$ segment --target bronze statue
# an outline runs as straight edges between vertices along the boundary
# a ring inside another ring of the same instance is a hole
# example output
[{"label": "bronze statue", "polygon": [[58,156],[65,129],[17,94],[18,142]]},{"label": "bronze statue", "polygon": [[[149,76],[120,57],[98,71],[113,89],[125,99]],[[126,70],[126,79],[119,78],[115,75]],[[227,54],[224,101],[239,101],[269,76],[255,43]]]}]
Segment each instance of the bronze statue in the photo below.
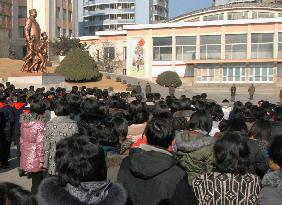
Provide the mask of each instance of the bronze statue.
[{"label": "bronze statue", "polygon": [[48,37],[46,33],[46,32],[41,33],[41,30],[39,25],[37,21],[36,22],[37,12],[34,8],[28,11],[30,15],[26,22],[24,30],[26,40],[27,44],[27,53],[24,59],[26,61],[25,62],[21,70],[23,72],[47,72],[48,50]]}]

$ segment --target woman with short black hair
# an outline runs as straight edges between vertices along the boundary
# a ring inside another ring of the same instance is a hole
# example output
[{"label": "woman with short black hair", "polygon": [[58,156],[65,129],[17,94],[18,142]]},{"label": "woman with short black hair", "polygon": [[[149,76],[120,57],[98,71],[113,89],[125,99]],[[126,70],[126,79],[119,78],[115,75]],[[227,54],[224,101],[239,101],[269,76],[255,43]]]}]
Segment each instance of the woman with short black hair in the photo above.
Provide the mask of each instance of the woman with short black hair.
[{"label": "woman with short black hair", "polygon": [[46,178],[40,185],[37,197],[39,204],[48,205],[59,205],[66,204],[89,205],[93,204],[97,205],[101,204],[106,205],[125,205],[127,198],[126,192],[120,184],[110,182],[106,180],[107,172],[104,151],[96,145],[90,142],[88,137],[77,135],[63,139],[57,144],[55,161],[56,159],[56,169],[58,176]]},{"label": "woman with short black hair", "polygon": [[243,204],[249,205],[253,204],[257,204],[261,187],[259,177],[248,172],[250,166],[249,161],[250,152],[246,137],[243,136],[237,133],[226,133],[223,137],[216,142],[214,147],[215,163],[216,168],[213,172],[209,172],[198,176],[193,180],[193,186],[196,197],[198,198],[199,204],[208,204],[217,205],[228,204],[232,205]]}]

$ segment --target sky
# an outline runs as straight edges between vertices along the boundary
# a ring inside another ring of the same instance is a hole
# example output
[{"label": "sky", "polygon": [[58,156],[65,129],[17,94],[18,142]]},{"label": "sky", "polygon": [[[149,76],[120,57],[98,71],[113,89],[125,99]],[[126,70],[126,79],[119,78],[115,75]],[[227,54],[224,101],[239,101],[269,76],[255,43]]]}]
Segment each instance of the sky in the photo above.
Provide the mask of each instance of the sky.
[{"label": "sky", "polygon": [[211,5],[212,0],[169,0],[169,18],[172,18],[186,13],[189,12],[204,8],[212,6]]}]

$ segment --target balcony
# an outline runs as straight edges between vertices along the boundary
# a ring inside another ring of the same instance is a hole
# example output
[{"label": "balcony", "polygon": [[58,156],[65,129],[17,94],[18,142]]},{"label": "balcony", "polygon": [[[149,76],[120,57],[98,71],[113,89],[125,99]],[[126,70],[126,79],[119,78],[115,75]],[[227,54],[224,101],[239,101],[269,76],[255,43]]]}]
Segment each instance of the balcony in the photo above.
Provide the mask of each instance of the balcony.
[{"label": "balcony", "polygon": [[105,10],[88,11],[84,11],[84,17],[87,16],[103,15],[116,14],[122,14],[131,13],[135,13],[135,9],[107,9]]},{"label": "balcony", "polygon": [[135,19],[108,19],[106,20],[94,21],[90,21],[84,22],[84,26],[86,27],[91,26],[108,25],[119,24],[135,24]]},{"label": "balcony", "polygon": [[110,3],[109,2],[108,0],[91,0],[93,1],[88,1],[83,4],[83,6],[93,6],[99,4],[104,4],[120,3],[135,3],[135,0],[111,0]]}]

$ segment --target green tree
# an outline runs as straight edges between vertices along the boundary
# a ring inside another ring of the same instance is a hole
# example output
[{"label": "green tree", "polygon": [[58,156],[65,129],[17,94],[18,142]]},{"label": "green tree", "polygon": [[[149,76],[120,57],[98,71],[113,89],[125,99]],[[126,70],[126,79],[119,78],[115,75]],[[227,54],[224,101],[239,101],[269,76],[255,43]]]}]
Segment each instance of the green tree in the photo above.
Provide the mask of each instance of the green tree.
[{"label": "green tree", "polygon": [[95,63],[94,59],[90,56],[88,51],[83,51],[79,49],[75,49],[71,51],[70,51],[64,59],[56,69],[55,72],[64,76],[65,76],[66,80],[66,81],[75,82],[80,82],[97,81],[101,80],[103,75],[98,71],[96,61]]},{"label": "green tree", "polygon": [[84,44],[80,43],[80,39],[76,38],[71,38],[67,36],[61,36],[61,37],[53,42],[50,43],[51,48],[53,52],[57,55],[65,56],[69,52],[74,49],[78,49],[77,48],[84,51],[85,50],[89,49],[88,48],[87,44],[83,43]]},{"label": "green tree", "polygon": [[166,71],[164,72],[159,75],[158,76],[156,81],[159,85],[167,87],[172,87],[176,88],[182,85],[182,82],[179,76],[176,72],[170,71]]}]

